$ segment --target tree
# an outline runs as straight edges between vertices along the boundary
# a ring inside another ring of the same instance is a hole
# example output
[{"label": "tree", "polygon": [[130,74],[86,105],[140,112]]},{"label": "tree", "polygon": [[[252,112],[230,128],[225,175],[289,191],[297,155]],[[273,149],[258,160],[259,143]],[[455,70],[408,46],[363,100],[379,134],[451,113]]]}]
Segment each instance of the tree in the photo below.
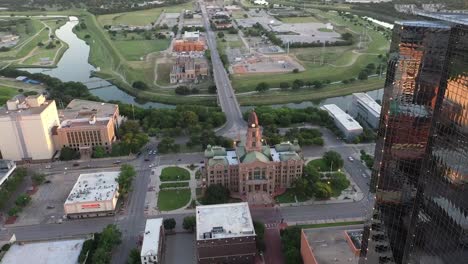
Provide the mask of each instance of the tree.
[{"label": "tree", "polygon": [[181,95],[189,95],[191,92],[190,88],[189,88],[186,86],[179,86],[175,89],[175,93]]},{"label": "tree", "polygon": [[135,248],[130,251],[129,258],[127,262],[127,264],[141,264],[141,260],[140,251],[136,248]]},{"label": "tree", "polygon": [[315,81],[313,81],[312,84],[314,87],[314,88],[319,89],[323,87],[323,83],[317,80]]},{"label": "tree", "polygon": [[352,40],[353,36],[351,33],[343,33],[342,35],[341,33],[341,38],[344,40]]},{"label": "tree", "polygon": [[292,73],[299,73],[299,69],[296,68],[292,70]]},{"label": "tree", "polygon": [[103,158],[107,156],[106,149],[105,151],[104,147],[100,146],[97,146],[93,147],[92,159],[93,158]]},{"label": "tree", "polygon": [[43,47],[44,45],[44,43],[40,42],[38,42],[37,46],[39,47]]},{"label": "tree", "polygon": [[219,38],[224,38],[224,33],[222,32],[218,32],[217,35]]},{"label": "tree", "polygon": [[344,163],[344,162],[339,153],[335,151],[328,151],[324,153],[323,158],[324,161],[330,169],[330,171],[336,170],[342,168]]},{"label": "tree", "polygon": [[60,152],[60,154],[59,159],[63,161],[67,161],[77,159],[81,158],[80,157],[80,156],[79,152],[78,152],[73,149],[69,147],[63,147]]},{"label": "tree", "polygon": [[346,177],[344,173],[338,172],[336,173],[332,173],[331,177],[330,178],[330,183],[333,189],[341,193],[341,191],[349,187],[350,183],[350,182]]},{"label": "tree", "polygon": [[174,143],[175,142],[173,138],[167,137],[165,137],[159,142],[158,147],[158,151],[163,154],[171,152],[178,152],[178,150],[180,147],[179,145]]},{"label": "tree", "polygon": [[292,85],[292,89],[297,90],[303,87],[304,85],[304,81],[302,80],[297,79],[295,80],[294,80]]},{"label": "tree", "polygon": [[265,251],[265,247],[264,236],[265,227],[264,223],[257,221],[253,221],[254,229],[257,236],[256,242],[257,246],[257,249],[260,251]]},{"label": "tree", "polygon": [[290,84],[287,82],[280,82],[279,86],[280,86],[281,89],[286,90],[290,87]]},{"label": "tree", "polygon": [[262,82],[258,84],[256,88],[257,91],[260,92],[264,92],[268,90],[269,89],[269,85],[265,82]]},{"label": "tree", "polygon": [[167,218],[163,220],[164,229],[166,230],[170,230],[172,231],[176,226],[176,222],[174,218]]},{"label": "tree", "polygon": [[45,174],[41,173],[34,173],[32,177],[31,177],[33,184],[33,185],[37,186],[41,184],[45,181],[45,176],[46,178]]},{"label": "tree", "polygon": [[196,217],[194,216],[186,216],[188,217],[184,217],[183,222],[183,227],[186,231],[187,230],[191,232],[194,232],[196,227]]},{"label": "tree", "polygon": [[320,181],[316,183],[316,186],[315,197],[319,199],[328,199],[331,197],[332,193],[331,187],[326,183]]},{"label": "tree", "polygon": [[361,80],[367,80],[368,78],[368,71],[366,70],[362,70],[358,75],[358,79]]},{"label": "tree", "polygon": [[217,89],[216,85],[210,85],[208,88],[208,92],[212,94],[216,94],[217,93]]},{"label": "tree", "polygon": [[149,89],[148,85],[145,83],[141,81],[135,81],[134,83],[133,81],[132,87],[136,89],[142,90],[146,90]]},{"label": "tree", "polygon": [[213,184],[209,186],[208,187],[205,192],[205,196],[203,198],[203,203],[206,204],[218,204],[227,203],[230,197],[230,190],[225,187],[219,184]]},{"label": "tree", "polygon": [[117,183],[119,184],[119,193],[123,194],[125,196],[131,189],[133,179],[136,175],[136,172],[133,166],[127,164],[123,164],[120,171],[119,175],[117,179]]},{"label": "tree", "polygon": [[29,195],[25,194],[21,194],[20,197],[19,195],[15,201],[15,204],[19,207],[24,207],[30,203],[31,199],[31,197]]}]

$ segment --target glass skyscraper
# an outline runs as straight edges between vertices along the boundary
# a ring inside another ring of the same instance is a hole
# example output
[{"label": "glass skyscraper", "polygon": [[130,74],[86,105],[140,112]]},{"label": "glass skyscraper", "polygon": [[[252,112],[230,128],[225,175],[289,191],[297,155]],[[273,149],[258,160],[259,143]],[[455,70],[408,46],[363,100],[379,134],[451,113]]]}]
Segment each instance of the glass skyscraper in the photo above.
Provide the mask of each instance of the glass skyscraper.
[{"label": "glass skyscraper", "polygon": [[375,203],[364,229],[360,260],[360,264],[369,263],[461,264],[468,263],[468,15],[453,15],[451,22],[445,20],[396,22],[393,34],[383,99],[371,186],[371,193],[375,195]]}]

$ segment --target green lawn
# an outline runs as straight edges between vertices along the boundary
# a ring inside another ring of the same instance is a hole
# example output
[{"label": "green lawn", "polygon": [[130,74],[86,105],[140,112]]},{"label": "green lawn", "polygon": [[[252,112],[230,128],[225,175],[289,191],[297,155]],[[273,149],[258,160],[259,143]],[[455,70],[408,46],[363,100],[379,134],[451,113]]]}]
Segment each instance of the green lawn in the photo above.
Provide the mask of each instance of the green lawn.
[{"label": "green lawn", "polygon": [[161,181],[183,181],[190,180],[190,175],[189,171],[183,168],[179,167],[167,167],[162,170],[161,175],[160,177]]},{"label": "green lawn", "polygon": [[170,63],[159,63],[157,66],[157,83],[161,85],[170,85],[170,73],[172,68],[172,64]]},{"label": "green lawn", "polygon": [[335,32],[331,29],[325,28],[319,28],[318,31],[323,32]]},{"label": "green lawn", "polygon": [[132,61],[136,61],[143,57],[149,53],[160,51],[167,49],[170,43],[170,39],[158,39],[154,40],[121,40],[113,41],[119,51],[125,58],[127,60]]},{"label": "green lawn", "polygon": [[[275,197],[276,202],[281,203],[295,203],[296,201],[294,195],[295,195],[292,189],[287,189],[286,192],[280,195]],[[300,196],[296,199],[300,202],[302,202],[307,200],[307,197],[300,197]]]},{"label": "green lawn", "polygon": [[322,23],[322,21],[321,21],[315,17],[311,16],[306,16],[308,17],[280,17],[279,19],[284,23]]},{"label": "green lawn", "polygon": [[187,187],[189,186],[189,182],[177,182],[175,183],[164,183],[160,184],[160,189],[174,188],[181,187]]},{"label": "green lawn", "polygon": [[266,105],[296,102],[300,102],[312,100],[318,100],[333,97],[346,95],[358,92],[364,92],[383,88],[384,83],[384,79],[373,78],[365,81],[357,81],[351,84],[341,84],[329,85],[320,89],[304,88],[297,91],[269,91],[261,94],[236,96],[241,105]]},{"label": "green lawn", "polygon": [[190,189],[179,189],[177,190],[161,190],[159,193],[157,205],[160,211],[169,211],[181,208],[189,203],[191,196],[191,194]]},{"label": "green lawn", "polygon": [[176,12],[180,12],[185,9],[191,9],[193,3],[189,2],[183,4],[150,9],[136,11],[121,13],[110,14],[102,15],[98,16],[98,22],[102,25],[113,25],[124,24],[128,25],[141,26],[150,24],[151,22],[155,22],[163,11],[164,10],[169,13]]},{"label": "green lawn", "polygon": [[327,165],[323,159],[314,159],[316,160],[311,160],[308,164],[307,162],[307,166],[312,166],[316,168],[320,171],[330,171],[330,167],[328,166]]},{"label": "green lawn", "polygon": [[4,105],[6,102],[6,101],[10,99],[15,95],[19,93],[18,90],[8,87],[0,85],[0,105]]}]

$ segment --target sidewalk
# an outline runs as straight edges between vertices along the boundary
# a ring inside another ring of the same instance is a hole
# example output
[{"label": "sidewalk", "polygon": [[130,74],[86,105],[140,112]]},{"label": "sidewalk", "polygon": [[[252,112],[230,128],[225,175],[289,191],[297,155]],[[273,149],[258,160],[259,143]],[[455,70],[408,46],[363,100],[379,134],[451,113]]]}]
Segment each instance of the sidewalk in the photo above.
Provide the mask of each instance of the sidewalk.
[{"label": "sidewalk", "polygon": [[298,221],[294,222],[294,221],[287,222],[288,226],[301,225],[306,225],[323,224],[338,223],[353,222],[364,221],[368,220],[364,217],[355,217],[351,218],[342,218],[326,219],[318,220],[302,221]]}]

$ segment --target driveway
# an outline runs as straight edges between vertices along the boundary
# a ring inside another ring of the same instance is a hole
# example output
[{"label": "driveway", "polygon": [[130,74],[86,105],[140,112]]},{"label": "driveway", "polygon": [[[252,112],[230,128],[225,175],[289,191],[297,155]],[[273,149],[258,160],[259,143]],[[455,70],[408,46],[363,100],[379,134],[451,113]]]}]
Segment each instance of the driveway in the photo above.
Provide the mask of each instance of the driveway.
[{"label": "driveway", "polygon": [[166,245],[164,257],[164,264],[182,264],[180,263],[189,264],[196,263],[196,255],[195,247],[194,234],[190,233],[178,233],[178,234],[166,236]]}]

